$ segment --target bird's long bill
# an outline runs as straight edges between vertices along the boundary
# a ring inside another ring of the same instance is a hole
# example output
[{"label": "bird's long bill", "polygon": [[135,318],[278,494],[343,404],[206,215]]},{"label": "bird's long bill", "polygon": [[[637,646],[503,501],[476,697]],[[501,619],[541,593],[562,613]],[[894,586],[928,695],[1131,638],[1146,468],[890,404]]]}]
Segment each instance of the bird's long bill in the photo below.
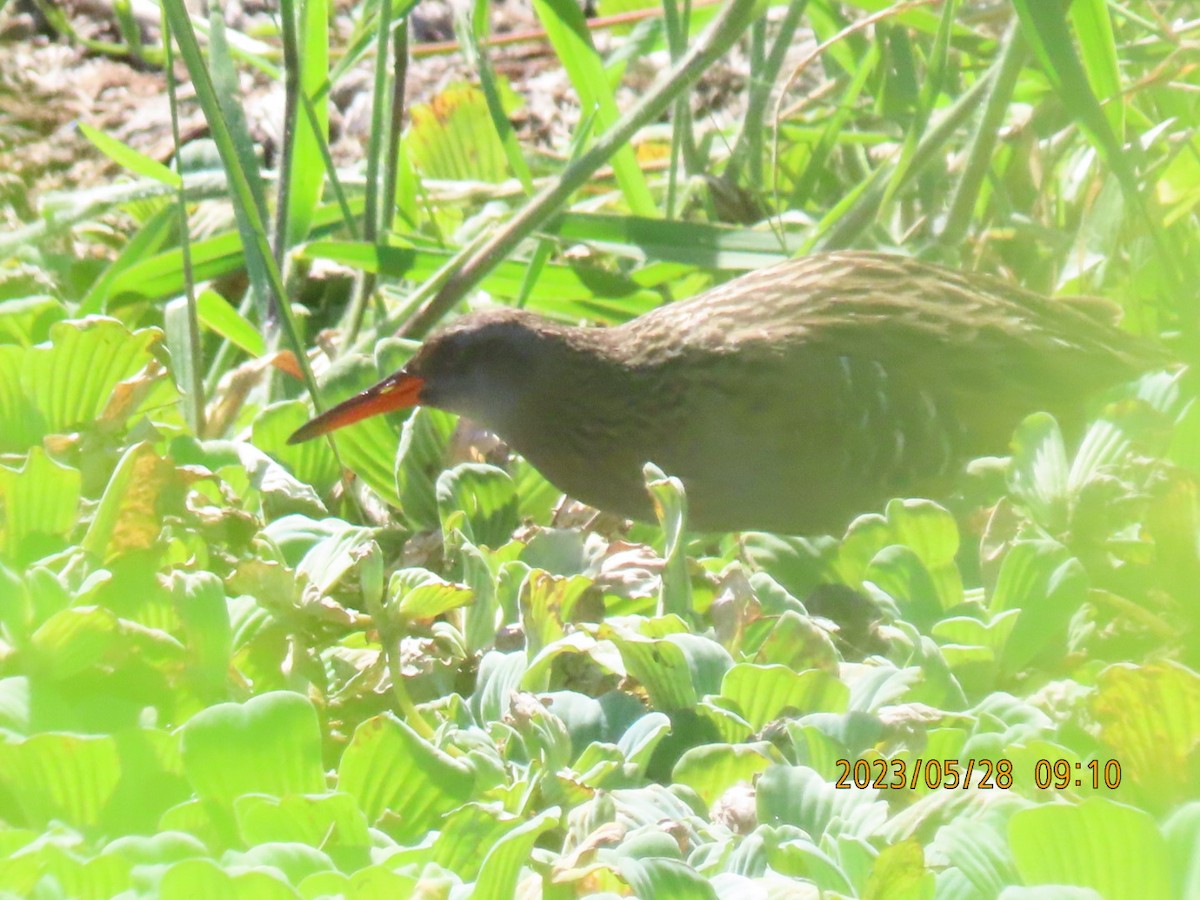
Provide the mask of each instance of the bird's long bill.
[{"label": "bird's long bill", "polygon": [[410,408],[417,405],[424,379],[401,370],[312,419],[290,436],[287,443],[294,444],[303,442],[371,416],[392,411]]}]

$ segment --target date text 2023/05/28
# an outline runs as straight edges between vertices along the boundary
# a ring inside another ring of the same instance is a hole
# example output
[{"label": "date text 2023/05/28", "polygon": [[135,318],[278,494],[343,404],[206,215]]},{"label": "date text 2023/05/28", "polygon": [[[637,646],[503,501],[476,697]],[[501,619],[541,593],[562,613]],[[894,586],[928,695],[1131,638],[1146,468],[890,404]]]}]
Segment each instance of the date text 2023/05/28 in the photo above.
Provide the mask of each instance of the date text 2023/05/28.
[{"label": "date text 2023/05/28", "polygon": [[[1009,759],[917,759],[839,759],[834,762],[840,773],[834,785],[838,789],[863,788],[916,790],[920,785],[930,789],[991,789],[1008,790],[1014,786],[1014,764]],[[1121,765],[1116,759],[1083,761],[1039,759],[1033,765],[1032,782],[1038,789],[1053,789],[1082,788],[1115,790],[1121,783]]]}]

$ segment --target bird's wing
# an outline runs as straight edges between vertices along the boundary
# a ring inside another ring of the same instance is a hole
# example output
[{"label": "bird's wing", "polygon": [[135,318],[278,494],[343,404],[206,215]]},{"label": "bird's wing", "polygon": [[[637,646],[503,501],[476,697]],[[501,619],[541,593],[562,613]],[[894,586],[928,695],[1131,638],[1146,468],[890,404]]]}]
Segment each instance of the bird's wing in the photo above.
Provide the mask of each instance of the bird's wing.
[{"label": "bird's wing", "polygon": [[801,346],[821,346],[849,356],[870,358],[890,367],[949,377],[973,376],[980,385],[1059,377],[1067,393],[1092,390],[1170,362],[1166,352],[1111,325],[1114,305],[1091,298],[1049,299],[994,278],[963,273],[896,255],[849,251],[805,257],[739,277],[700,295],[646,315],[641,320],[645,331],[661,330],[664,345],[684,330],[691,337],[703,335],[703,340],[688,340],[689,345],[732,352],[752,343],[766,343],[785,353]]}]

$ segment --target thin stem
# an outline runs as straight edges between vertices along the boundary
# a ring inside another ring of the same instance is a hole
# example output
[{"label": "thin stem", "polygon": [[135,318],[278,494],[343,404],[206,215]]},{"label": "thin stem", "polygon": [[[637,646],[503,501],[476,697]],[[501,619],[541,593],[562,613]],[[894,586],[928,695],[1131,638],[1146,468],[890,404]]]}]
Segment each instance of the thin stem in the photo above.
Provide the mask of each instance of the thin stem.
[{"label": "thin stem", "polygon": [[[382,149],[382,128],[374,127],[368,140],[363,228],[364,240],[371,245],[377,243],[380,223],[379,210],[381,189],[380,176]],[[392,13],[391,0],[382,0],[379,14],[372,105],[375,123],[382,120],[384,105],[387,100],[386,89],[388,70],[388,51]],[[359,276],[348,317],[348,335],[351,343],[361,329],[368,297],[374,292],[375,276],[363,270]]]},{"label": "thin stem", "polygon": [[406,17],[398,24],[392,45],[393,61],[392,94],[390,108],[388,143],[384,165],[384,183],[382,201],[386,205],[382,221],[383,232],[390,232],[393,226],[396,206],[395,201],[398,176],[398,163],[405,110],[405,99],[409,53],[408,25]]},{"label": "thin stem", "polygon": [[567,166],[559,178],[536,196],[469,259],[417,313],[404,329],[404,336],[420,337],[427,333],[458,300],[522,241],[544,222],[609,159],[616,150],[630,140],[640,128],[654,120],[742,35],[762,9],[761,0],[732,0],[682,60],[659,78],[643,98],[575,162]]},{"label": "thin stem", "polygon": [[187,204],[180,153],[182,142],[179,124],[177,88],[174,76],[173,40],[165,10],[161,20],[173,145],[175,149],[174,160],[175,170],[180,174],[177,202],[179,214],[180,244],[186,298],[188,343],[191,360],[188,366],[189,390],[185,403],[190,422],[196,435],[202,437],[206,434],[205,386],[202,370],[202,347],[191,254]]},{"label": "thin stem", "polygon": [[961,244],[968,234],[968,228],[984,177],[992,164],[992,156],[1000,129],[1008,110],[1010,100],[1022,70],[1026,54],[1018,23],[1014,22],[1005,37],[1001,50],[997,75],[984,103],[983,113],[974,137],[962,175],[958,181],[940,237],[943,243],[955,245]]},{"label": "thin stem", "polygon": [[273,253],[275,261],[281,272],[285,270],[285,257],[290,207],[289,199],[299,106],[297,98],[302,91],[299,81],[300,68],[295,6],[292,0],[282,0],[280,7],[280,24],[283,50],[285,101],[281,154],[279,164],[279,174],[276,191],[276,212],[273,239]]}]

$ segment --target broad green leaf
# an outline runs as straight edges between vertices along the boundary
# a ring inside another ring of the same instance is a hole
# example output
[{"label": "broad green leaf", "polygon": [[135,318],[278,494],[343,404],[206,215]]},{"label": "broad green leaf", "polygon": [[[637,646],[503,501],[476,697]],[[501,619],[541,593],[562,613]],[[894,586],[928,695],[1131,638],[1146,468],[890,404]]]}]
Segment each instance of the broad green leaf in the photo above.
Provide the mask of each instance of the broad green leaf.
[{"label": "broad green leaf", "polygon": [[633,766],[643,771],[648,764],[654,751],[669,732],[670,719],[661,712],[651,712],[638,718],[622,735],[618,743],[618,748],[625,758],[628,766]]},{"label": "broad green leaf", "polygon": [[756,791],[759,819],[764,824],[791,824],[802,828],[816,839],[825,834],[827,828],[836,822],[842,832],[854,834],[870,834],[887,818],[886,805],[879,797],[879,791],[873,788],[857,788],[841,789],[812,769],[804,766],[777,765],[770,768],[759,777]]},{"label": "broad green leaf", "polygon": [[23,453],[39,441],[46,433],[45,419],[35,405],[33,397],[24,390],[22,383],[22,372],[29,357],[26,348],[11,344],[0,345],[0,421],[4,421],[4,426],[0,431],[0,453]]},{"label": "broad green leaf", "polygon": [[672,781],[689,786],[710,806],[719,799],[724,792],[740,782],[750,786],[759,774],[773,764],[782,762],[778,751],[766,741],[747,744],[708,744],[688,749],[679,760],[672,771]]},{"label": "broad green leaf", "polygon": [[530,571],[522,585],[519,597],[522,624],[525,635],[527,652],[531,659],[541,653],[544,648],[563,637],[566,632],[566,625],[573,620],[576,607],[588,590],[593,588],[592,580],[582,575],[561,578],[536,569]]},{"label": "broad green leaf", "polygon": [[1163,833],[1167,840],[1177,885],[1181,896],[1192,896],[1200,892],[1200,858],[1194,851],[1200,840],[1200,802],[1192,801],[1177,808],[1163,824]]},{"label": "broad green leaf", "polygon": [[[24,676],[10,676],[0,680],[0,728],[12,733],[14,737],[20,735],[27,735],[31,730],[31,716],[32,712],[29,679]],[[3,587],[7,589],[9,585],[4,583]],[[11,627],[7,622],[5,627]]]},{"label": "broad green leaf", "polygon": [[1010,489],[1015,498],[1026,506],[1035,519],[1052,532],[1060,532],[1066,527],[1069,513],[1069,466],[1061,432],[1055,419],[1046,413],[1036,413],[1023,421],[1013,436],[1013,460],[1010,472]]},{"label": "broad green leaf", "polygon": [[562,787],[564,795],[570,800],[578,802],[590,796],[590,789],[594,787],[603,787],[610,783],[623,783],[625,773],[621,771],[625,760],[620,750],[611,744],[592,741],[573,761],[571,774],[561,772],[556,775],[556,779]]},{"label": "broad green leaf", "polygon": [[535,692],[549,690],[556,669],[573,656],[583,655],[589,657],[604,669],[613,672],[624,672],[624,665],[612,645],[599,641],[582,631],[573,631],[569,634],[550,642],[531,659],[520,677],[520,687],[524,690]]},{"label": "broad green leaf", "polygon": [[884,516],[874,513],[865,513],[855,518],[847,528],[833,563],[833,571],[839,579],[852,586],[857,586],[865,580],[867,568],[884,548],[897,543],[897,539]]},{"label": "broad green leaf", "polygon": [[880,551],[871,562],[863,576],[864,582],[875,585],[895,601],[905,619],[923,631],[928,630],[943,611],[935,584],[931,575],[915,552],[901,544],[892,544]]},{"label": "broad green leaf", "polygon": [[106,807],[115,794],[122,775],[116,740],[112,736],[53,733],[43,733],[18,741],[7,740],[0,743],[0,782],[18,804],[26,824],[42,829],[52,820],[60,820],[77,829],[93,829],[99,826]]},{"label": "broad green leaf", "polygon": [[495,846],[500,839],[522,823],[520,818],[490,806],[478,803],[468,803],[449,813],[443,819],[434,842],[431,857],[435,863],[454,872],[465,881],[475,881],[478,877],[487,851]]},{"label": "broad green leaf", "polygon": [[185,642],[193,675],[198,681],[205,697],[221,697],[230,670],[233,634],[225,588],[220,578],[209,572],[192,572],[176,570],[166,578],[180,623],[180,636]]},{"label": "broad green leaf", "polygon": [[496,548],[508,542],[518,524],[516,490],[511,478],[501,469],[485,464],[464,463],[442,473],[437,479],[435,490],[439,515],[444,534],[448,536],[457,528],[474,545]]},{"label": "broad green leaf", "polygon": [[1006,839],[1003,824],[960,814],[939,830],[931,843],[927,845],[929,852],[943,854],[948,861],[960,871],[974,889],[984,896],[999,895],[1006,885],[1015,884],[1018,880]]},{"label": "broad green leaf", "polygon": [[287,883],[295,884],[315,873],[334,870],[334,865],[327,855],[314,848],[301,843],[273,842],[249,847],[244,853],[229,853],[225,860],[230,869],[253,868],[278,872]]},{"label": "broad green leaf", "polygon": [[1003,648],[1009,640],[1017,619],[1020,614],[1020,610],[1007,610],[994,616],[988,622],[965,616],[946,618],[939,621],[932,626],[930,634],[942,644],[943,652],[947,649],[946,645],[954,645],[983,648],[987,650],[989,660],[998,658]]},{"label": "broad green leaf", "polygon": [[690,709],[704,694],[718,694],[722,677],[732,664],[729,654],[713,640],[688,633],[670,633],[662,638],[654,638],[615,629],[605,622],[597,630],[597,636],[610,640],[617,647],[628,673],[644,686],[655,708],[664,711]]},{"label": "broad green leaf", "polygon": [[399,841],[415,841],[438,824],[442,816],[472,799],[475,784],[472,770],[423,739],[405,723],[389,715],[371,718],[359,725],[342,755],[338,770],[338,789],[354,796],[372,826],[381,828]]},{"label": "broad green leaf", "polygon": [[607,633],[602,625],[600,636],[607,637],[617,646],[626,668],[647,690],[655,709],[660,710],[684,709],[694,706],[701,696],[693,684],[691,670],[681,648],[664,640],[631,638]]},{"label": "broad green leaf", "polygon": [[52,615],[33,633],[27,667],[31,672],[59,680],[69,679],[95,667],[124,646],[122,630],[118,619],[111,611],[97,607],[78,606],[62,610]]},{"label": "broad green leaf", "polygon": [[297,566],[297,574],[304,574],[323,593],[328,593],[357,563],[359,550],[373,540],[371,531],[363,527],[356,527],[337,519],[328,519],[333,533],[317,543],[307,552]]},{"label": "broad green leaf", "polygon": [[1118,664],[1107,667],[1098,676],[1092,704],[1101,740],[1121,767],[1121,778],[1141,787],[1157,802],[1167,805],[1195,791],[1200,782],[1196,761],[1197,748],[1200,744],[1200,675],[1178,663],[1167,660],[1142,665]]},{"label": "broad green leaf", "polygon": [[824,891],[848,894],[851,890],[849,876],[832,856],[806,835],[801,834],[784,841],[771,841],[766,854],[768,864],[773,870],[814,885]]},{"label": "broad green leaf", "polygon": [[898,542],[908,547],[930,568],[953,562],[959,548],[958,530],[952,515],[936,503],[924,500],[892,500],[887,506],[885,514],[888,523],[893,529]]},{"label": "broad green leaf", "polygon": [[161,832],[153,835],[125,835],[112,840],[103,848],[103,853],[119,855],[134,864],[149,865],[163,864],[190,858],[200,858],[208,855],[208,849],[193,836],[182,832]]},{"label": "broad green leaf", "polygon": [[322,763],[320,727],[315,709],[305,697],[289,691],[278,691],[257,696],[243,704],[225,703],[210,706],[194,716],[181,729],[181,749],[185,772],[198,796],[230,808],[242,794],[258,793],[281,797],[290,795],[319,793],[325,790],[325,777]]},{"label": "broad green leaf", "polygon": [[669,897],[681,900],[716,900],[718,894],[705,877],[683,861],[659,856],[650,856],[643,858],[623,857],[617,861],[618,871],[637,897]]},{"label": "broad green leaf", "polygon": [[509,460],[508,469],[516,485],[518,496],[520,517],[524,520],[528,519],[539,525],[548,525],[552,520],[552,514],[562,492],[549,481],[535,468],[520,456]]},{"label": "broad green leaf", "polygon": [[46,295],[36,295],[6,300],[0,303],[0,345],[14,344],[24,348],[48,339],[50,325],[67,317],[67,307],[57,298]]},{"label": "broad green leaf", "polygon": [[91,425],[99,419],[122,381],[136,374],[153,361],[152,349],[163,337],[158,329],[148,328],[132,332],[115,319],[93,316],[85,319],[56,322],[50,329],[50,344],[32,348],[22,370],[22,387],[44,419],[47,433],[56,434]]},{"label": "broad green leaf", "polygon": [[913,551],[923,564],[933,581],[941,609],[950,609],[963,601],[963,585],[956,561],[959,548],[958,529],[953,517],[947,510],[935,503],[925,500],[905,500],[897,499],[889,502],[886,508],[885,516],[896,540]]},{"label": "broad green leaf", "polygon": [[814,712],[845,712],[848,706],[849,690],[841,681],[824,671],[813,669],[803,672],[795,672],[783,666],[775,665],[768,666],[739,663],[725,673],[720,696],[733,702],[755,731],[784,715],[804,715]]},{"label": "broad green leaf", "polygon": [[158,828],[162,831],[171,831],[185,833],[211,846],[227,846],[237,840],[236,832],[232,825],[232,820],[227,816],[213,815],[216,811],[210,803],[194,796],[178,803],[164,811],[158,822]]},{"label": "broad green leaf", "polygon": [[515,895],[521,867],[531,862],[530,855],[537,840],[545,833],[558,824],[559,810],[553,808],[511,830],[487,851],[474,889],[471,893],[472,900],[504,900]]},{"label": "broad green leaf", "polygon": [[832,563],[839,550],[837,542],[833,538],[811,539],[754,532],[742,534],[742,546],[746,556],[754,566],[766,572],[793,596],[803,599],[820,583],[832,580]]},{"label": "broad green leaf", "polygon": [[404,140],[404,151],[414,165],[425,177],[461,181],[501,182],[510,176],[503,147],[492,123],[484,93],[477,87],[461,83],[450,85],[441,91],[428,103],[416,104],[411,111],[411,123]]},{"label": "broad green leaf", "polygon": [[1045,540],[1018,541],[1005,556],[989,601],[989,610],[993,615],[1019,608],[1020,613],[1002,655],[1003,670],[1009,674],[1019,672],[1045,649],[1057,643],[1061,647],[1066,626],[1071,617],[1087,599],[1088,579],[1082,565],[1057,542]]},{"label": "broad green leaf", "polygon": [[389,611],[405,621],[431,620],[444,613],[472,602],[474,593],[466,586],[449,582],[426,570],[413,568],[398,570],[391,575],[387,590],[386,603]]},{"label": "broad green leaf", "polygon": [[265,407],[254,419],[251,427],[253,444],[284,464],[299,479],[322,493],[329,491],[337,480],[339,473],[336,459],[326,440],[314,440],[296,445],[287,445],[287,438],[310,418],[307,406],[301,400],[285,400]]},{"label": "broad green leaf", "polygon": [[45,453],[41,447],[34,447],[20,469],[15,471],[0,465],[0,497],[3,501],[5,516],[0,525],[5,552],[11,560],[31,560],[58,550],[77,524],[82,478],[79,470],[59,463]]},{"label": "broad green leaf", "polygon": [[457,419],[453,415],[428,407],[419,407],[404,422],[395,459],[395,482],[400,508],[405,520],[414,530],[425,531],[437,529],[440,524],[436,486],[448,459],[450,443]]},{"label": "broad green leaf", "polygon": [[508,711],[512,692],[520,688],[527,664],[526,654],[523,650],[509,653],[492,650],[484,654],[480,662],[475,689],[470,701],[472,711],[477,721],[484,723],[498,723]]},{"label": "broad green leaf", "polygon": [[[626,730],[644,714],[644,707],[628,694],[618,691],[610,691],[599,697],[591,697],[576,691],[558,690],[536,695],[565,727],[572,743],[570,764],[576,772],[583,773],[587,765],[586,758],[590,756],[600,760],[609,759],[607,752],[613,744],[622,738]],[[604,745],[605,752],[598,751],[598,745]]]},{"label": "broad green leaf", "polygon": [[158,896],[164,900],[192,900],[199,896],[235,900],[296,900],[297,894],[286,882],[281,873],[273,873],[265,869],[257,870],[242,868],[226,870],[218,862],[208,859],[188,859],[173,864],[166,869],[158,886]]},{"label": "broad green leaf", "polygon": [[181,486],[174,464],[158,454],[149,442],[140,442],[130,446],[122,456],[110,478],[82,542],[82,547],[102,562],[126,553],[152,548],[162,532],[163,494]]},{"label": "broad green leaf", "polygon": [[[298,886],[302,897],[331,897],[338,896],[353,897],[357,900],[393,900],[398,897],[410,897],[417,894],[422,890],[431,890],[430,885],[435,881],[434,873],[426,870],[419,874],[411,873],[401,874],[381,864],[361,867],[349,875],[338,872],[320,872],[309,876]],[[451,878],[443,877],[439,887],[448,890],[453,883]]]},{"label": "broad green leaf", "polygon": [[1143,811],[1102,797],[1089,797],[1078,804],[1050,803],[1015,813],[1008,824],[1008,837],[1016,867],[1025,884],[1074,885],[1093,888],[1103,897],[1135,897],[1154,900],[1176,896],[1172,890],[1166,843],[1153,818]]},{"label": "broad green leaf", "polygon": [[727,700],[718,696],[710,696],[703,699],[691,710],[679,710],[672,714],[672,737],[664,746],[675,743],[681,751],[700,744],[708,745],[719,743],[739,744],[752,738],[753,730],[749,722],[736,711]]},{"label": "broad green leaf", "polygon": [[933,900],[935,889],[934,872],[926,866],[925,854],[922,846],[915,838],[883,847],[876,860],[868,879],[864,898],[895,898],[899,900]]},{"label": "broad green leaf", "polygon": [[477,652],[492,645],[495,641],[497,628],[500,623],[500,606],[497,581],[493,569],[505,565],[499,555],[478,547],[469,542],[463,542],[458,550],[461,563],[461,579],[472,595],[472,601],[466,612],[462,632],[470,651]]},{"label": "broad green leaf", "polygon": [[44,848],[40,860],[44,875],[54,880],[66,896],[85,898],[115,897],[133,887],[132,866],[128,861],[117,856],[103,855],[85,859],[62,848],[51,845]]},{"label": "broad green leaf", "polygon": [[769,632],[754,652],[753,662],[765,665],[782,665],[794,671],[806,669],[820,669],[832,672],[837,671],[840,656],[829,631],[815,622],[812,618],[792,610],[787,610],[772,623]]},{"label": "broad green leaf", "polygon": [[368,863],[371,841],[366,820],[350,795],[338,792],[328,792],[320,794],[275,796],[260,794],[243,794],[233,802],[240,834],[247,846],[271,843],[299,843],[318,848],[336,857],[343,863],[356,868]]}]

